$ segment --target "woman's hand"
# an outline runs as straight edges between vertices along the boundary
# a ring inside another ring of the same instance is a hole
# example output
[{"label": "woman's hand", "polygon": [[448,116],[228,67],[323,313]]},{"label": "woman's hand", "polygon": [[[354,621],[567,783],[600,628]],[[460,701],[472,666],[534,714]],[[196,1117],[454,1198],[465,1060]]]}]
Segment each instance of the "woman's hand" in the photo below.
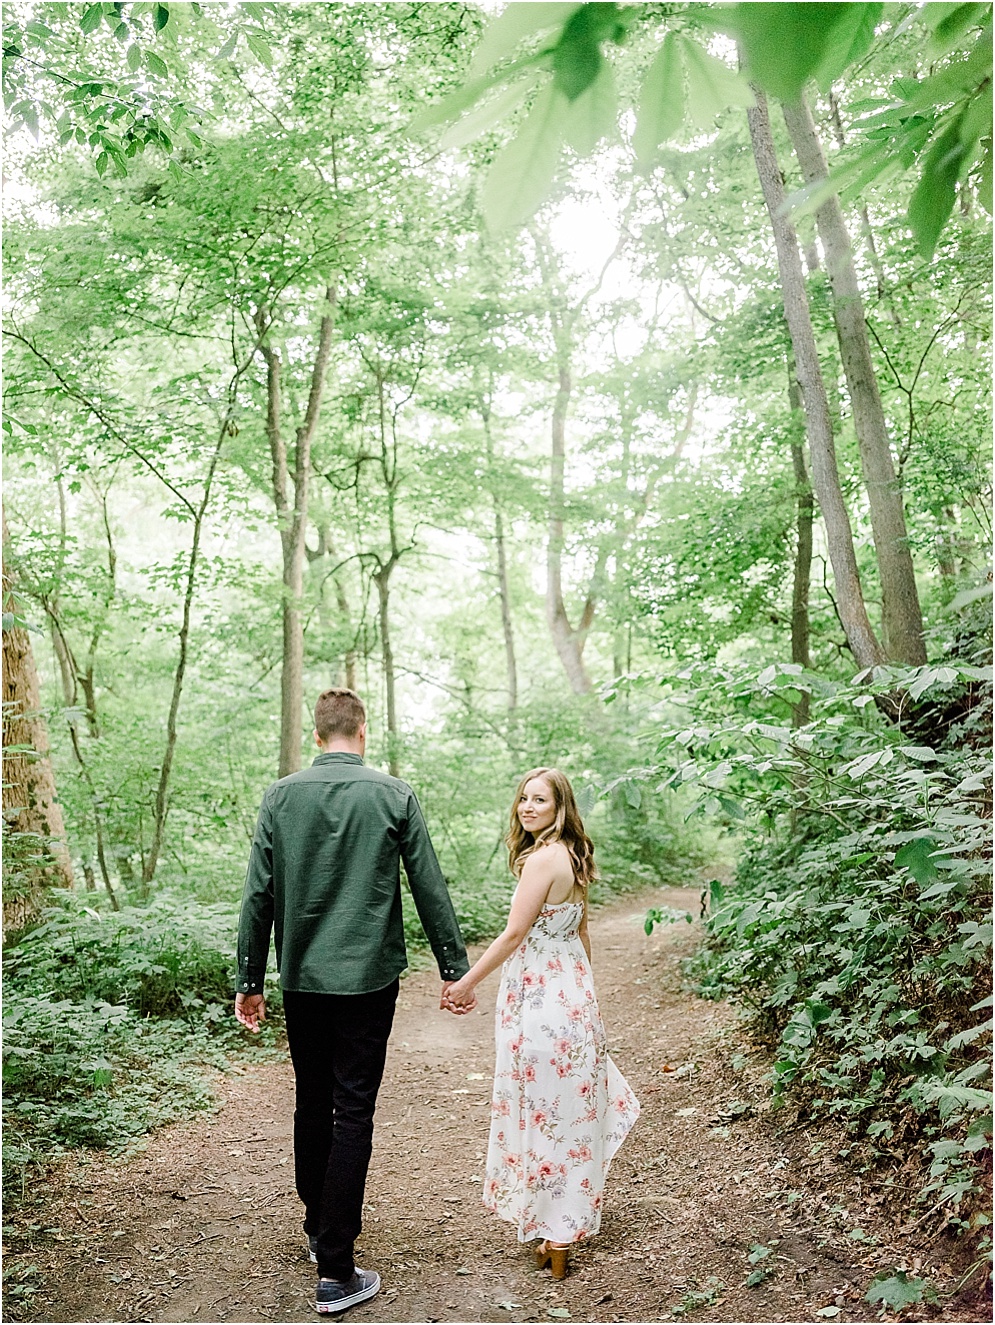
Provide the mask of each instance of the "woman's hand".
[{"label": "woman's hand", "polygon": [[477,1004],[474,984],[464,976],[460,980],[444,984],[440,1004],[440,1009],[447,1010],[457,1015],[463,1015],[473,1010]]}]

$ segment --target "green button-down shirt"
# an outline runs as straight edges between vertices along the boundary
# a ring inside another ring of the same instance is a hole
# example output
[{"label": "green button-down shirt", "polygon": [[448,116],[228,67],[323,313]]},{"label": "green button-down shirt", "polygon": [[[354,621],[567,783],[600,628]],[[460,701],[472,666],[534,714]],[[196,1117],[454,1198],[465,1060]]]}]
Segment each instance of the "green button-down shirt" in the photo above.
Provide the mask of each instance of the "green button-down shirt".
[{"label": "green button-down shirt", "polygon": [[399,862],[403,860],[415,905],[444,980],[457,979],[468,970],[465,948],[451,901],[415,794],[405,782],[365,766],[357,753],[320,753],[310,768],[276,781],[264,794],[250,855],[239,923],[237,990],[247,993],[261,993],[272,927],[283,989],[334,994],[368,993],[389,984],[408,965],[403,933]]}]

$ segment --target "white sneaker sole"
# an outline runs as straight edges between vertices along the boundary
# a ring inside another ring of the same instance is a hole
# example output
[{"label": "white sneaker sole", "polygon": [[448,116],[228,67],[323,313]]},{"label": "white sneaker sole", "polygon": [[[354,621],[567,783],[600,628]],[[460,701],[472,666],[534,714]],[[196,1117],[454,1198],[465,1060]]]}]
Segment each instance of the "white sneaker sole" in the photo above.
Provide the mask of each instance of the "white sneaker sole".
[{"label": "white sneaker sole", "polygon": [[330,1303],[315,1301],[315,1309],[320,1314],[336,1314],[348,1308],[371,1298],[380,1290],[381,1284],[380,1276],[376,1274],[373,1283],[363,1289]]}]

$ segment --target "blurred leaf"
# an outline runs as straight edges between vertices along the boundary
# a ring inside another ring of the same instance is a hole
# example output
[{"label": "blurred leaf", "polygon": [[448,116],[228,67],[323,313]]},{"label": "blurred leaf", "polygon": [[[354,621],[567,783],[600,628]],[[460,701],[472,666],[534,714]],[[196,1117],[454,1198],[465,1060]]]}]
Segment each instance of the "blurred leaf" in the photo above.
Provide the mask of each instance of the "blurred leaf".
[{"label": "blurred leaf", "polygon": [[581,7],[576,3],[536,3],[522,2],[507,5],[503,12],[486,26],[469,68],[470,77],[476,77],[513,52],[522,40],[562,26],[574,11]]},{"label": "blurred leaf", "polygon": [[689,119],[695,127],[705,130],[711,128],[717,115],[732,106],[746,108],[754,105],[754,98],[745,80],[722,61],[711,55],[695,42],[681,37],[687,76],[687,102]]},{"label": "blurred leaf", "polygon": [[884,10],[883,2],[847,5],[848,12],[833,31],[832,39],[819,63],[813,72],[813,77],[821,89],[826,90],[842,75],[847,68],[865,55],[870,48],[874,38],[876,26]]},{"label": "blurred leaf", "polygon": [[550,82],[541,90],[515,138],[500,151],[491,166],[482,189],[481,204],[488,227],[494,232],[528,221],[549,194],[563,144],[565,119],[570,105],[564,95]]},{"label": "blurred leaf", "polygon": [[834,51],[839,54],[853,42],[846,32],[855,22],[854,11],[862,11],[867,7],[861,4],[834,3],[738,3],[727,17],[719,15],[718,24],[735,35],[741,45],[745,74],[771,95],[783,101],[795,100],[807,82]]},{"label": "blurred leaf", "polygon": [[675,135],[683,123],[685,106],[684,73],[682,58],[682,45],[676,33],[669,31],[644,78],[639,99],[633,145],[638,161],[643,165],[649,163],[656,154],[658,147]]},{"label": "blurred leaf", "polygon": [[601,139],[612,134],[616,127],[618,104],[614,75],[610,64],[605,62],[593,83],[571,103],[565,127],[565,140],[581,157],[590,154]]},{"label": "blurred leaf", "polygon": [[447,149],[458,148],[476,140],[483,133],[499,124],[522,102],[534,86],[540,71],[534,67],[523,79],[502,89],[497,95],[478,105],[444,132],[440,139],[441,146]]}]

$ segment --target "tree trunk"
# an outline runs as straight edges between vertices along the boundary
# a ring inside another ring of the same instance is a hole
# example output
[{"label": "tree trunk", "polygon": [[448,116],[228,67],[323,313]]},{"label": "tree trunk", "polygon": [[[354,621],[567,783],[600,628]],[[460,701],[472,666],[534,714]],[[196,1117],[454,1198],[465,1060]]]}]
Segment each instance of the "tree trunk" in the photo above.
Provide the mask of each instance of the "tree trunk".
[{"label": "tree trunk", "polygon": [[[40,710],[40,691],[29,631],[17,622],[18,610],[5,566],[3,573],[3,611],[16,619],[2,630],[4,731],[3,735],[4,767],[2,795],[7,878],[11,878],[20,850],[12,850],[8,834],[29,835],[15,840],[26,848],[21,869],[23,888],[4,898],[2,920],[4,937],[22,929],[38,916],[46,886],[73,887],[73,876],[61,807],[58,803],[45,722]],[[1,535],[5,553],[9,542],[5,516]]]},{"label": "tree trunk", "polygon": [[[815,212],[833,296],[833,313],[859,447],[882,592],[882,624],[885,648],[890,660],[918,667],[927,663],[921,612],[900,489],[893,462],[889,437],[872,358],[863,304],[849,238],[838,197],[834,192]],[[816,129],[804,97],[795,103],[783,106],[783,114],[807,185],[826,180],[828,172]]]},{"label": "tree trunk", "polygon": [[[282,365],[279,353],[266,343],[260,346],[267,368],[267,408],[266,429],[271,451],[273,496],[280,530],[283,559],[283,582],[280,752],[277,776],[281,778],[300,769],[301,760],[304,643],[301,607],[306,556],[305,538],[311,475],[311,452],[320,414],[331,350],[337,292],[333,285],[324,292],[330,310],[322,317],[311,375],[308,403],[303,424],[297,430],[292,468],[289,460],[281,426],[282,390]],[[261,335],[266,315],[261,309],[256,322]]]},{"label": "tree trunk", "polygon": [[784,185],[777,161],[765,95],[755,87],[756,105],[747,112],[754,157],[775,240],[784,309],[794,353],[808,432],[813,484],[826,528],[828,545],[838,597],[838,609],[848,643],[860,669],[881,664],[885,658],[867,615],[854,549],[852,531],[841,489],[826,391],[819,363],[796,234],[784,214]]},{"label": "tree trunk", "polygon": [[580,624],[576,629],[571,626],[564,601],[562,587],[562,558],[564,542],[565,421],[572,388],[571,371],[564,352],[559,351],[558,384],[552,419],[552,434],[549,534],[547,557],[547,587],[546,600],[547,618],[556,650],[574,693],[580,695],[590,693],[593,686],[583,663],[583,650],[594,613],[593,597],[589,594]]},{"label": "tree trunk", "polygon": [[[814,501],[806,467],[804,452],[805,425],[801,391],[794,368],[793,359],[789,358],[788,371],[788,391],[791,414],[791,436],[790,441],[796,493],[796,544],[793,574],[791,629],[791,654],[793,663],[811,670],[809,598],[813,544]],[[810,695],[803,691],[798,704],[793,707],[793,726],[801,726],[808,722],[810,714]]]},{"label": "tree trunk", "polygon": [[[492,484],[497,570],[501,619],[506,661],[507,693],[507,705],[509,712],[514,713],[518,706],[518,687],[516,655],[511,610],[511,602],[508,575],[503,513],[496,484]],[[494,458],[494,447],[490,426],[491,412],[489,400],[481,396],[479,403],[486,445],[486,455],[489,468],[493,468]]]},{"label": "tree trunk", "polygon": [[166,739],[156,791],[152,839],[148,853],[142,858],[141,896],[147,898],[156,872],[164,838],[168,807],[168,791],[178,735],[178,716],[189,656],[189,640],[204,523],[213,487],[213,480],[229,428],[234,399],[234,391],[211,456],[200,503],[192,508],[193,526],[182,608],[181,626],[178,637],[179,648],[167,721]]},{"label": "tree trunk", "polygon": [[378,592],[381,651],[386,704],[388,769],[392,776],[400,777],[399,754],[399,737],[396,707],[396,677],[390,633],[389,605],[390,579],[394,562],[389,562],[378,570],[373,576]]}]

